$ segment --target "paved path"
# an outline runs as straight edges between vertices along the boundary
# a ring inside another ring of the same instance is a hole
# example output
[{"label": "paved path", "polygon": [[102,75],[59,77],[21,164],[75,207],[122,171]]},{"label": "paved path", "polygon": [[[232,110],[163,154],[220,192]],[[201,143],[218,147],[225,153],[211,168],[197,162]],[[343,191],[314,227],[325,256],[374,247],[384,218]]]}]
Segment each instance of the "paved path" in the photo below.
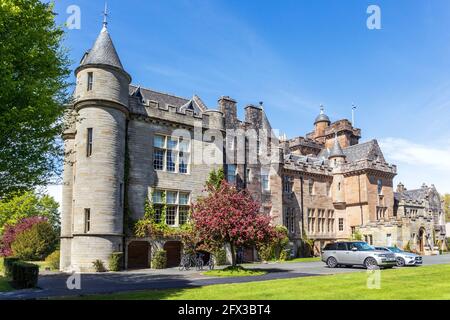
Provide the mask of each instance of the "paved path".
[{"label": "paved path", "polygon": [[[200,272],[194,270],[181,272],[177,269],[153,270],[140,270],[116,273],[92,274],[81,274],[81,290],[68,290],[66,283],[70,275],[59,273],[46,273],[40,276],[38,287],[41,289],[13,291],[15,292],[0,293],[0,299],[38,299],[65,296],[74,296],[92,294],[103,294],[152,289],[187,288],[218,284],[237,283],[293,278],[355,272],[365,272],[364,268],[346,268],[330,269],[321,262],[306,262],[302,263],[279,263],[246,265],[247,268],[264,269],[268,271],[266,275],[255,277],[215,278],[203,276]],[[424,257],[424,265],[441,264],[450,264],[450,255],[441,255],[443,256]]]}]

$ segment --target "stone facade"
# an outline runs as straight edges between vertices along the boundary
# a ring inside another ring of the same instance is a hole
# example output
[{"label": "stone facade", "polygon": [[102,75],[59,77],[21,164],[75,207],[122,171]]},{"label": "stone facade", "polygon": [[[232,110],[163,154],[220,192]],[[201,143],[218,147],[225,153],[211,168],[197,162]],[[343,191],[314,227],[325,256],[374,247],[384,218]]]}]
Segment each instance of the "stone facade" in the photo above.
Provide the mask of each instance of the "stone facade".
[{"label": "stone facade", "polygon": [[[333,122],[326,116],[323,109],[314,123],[314,130],[305,136],[288,139],[278,137],[267,118],[262,104],[245,106],[245,120],[238,119],[237,102],[228,96],[220,97],[216,110],[208,108],[197,95],[188,99],[131,85],[131,76],[124,70],[105,25],[92,49],[85,55],[76,71],[77,83],[73,108],[73,123],[64,134],[66,157],[64,169],[63,204],[61,236],[61,270],[92,271],[94,260],[102,260],[106,266],[112,252],[120,251],[125,253],[125,265],[130,268],[147,267],[154,251],[163,248],[168,251],[170,264],[175,266],[183,248],[176,239],[136,239],[127,225],[143,217],[145,200],[151,198],[157,204],[165,193],[166,223],[175,227],[185,222],[189,205],[202,195],[205,182],[212,169],[224,168],[228,180],[241,188],[246,188],[261,205],[261,214],[271,215],[274,224],[284,225],[288,228],[293,255],[300,256],[312,253],[306,243],[313,243],[313,253],[318,253],[327,242],[350,239],[360,232],[370,243],[403,246],[408,242],[417,243],[413,236],[429,235],[439,229],[438,237],[446,236],[441,227],[445,223],[435,201],[431,207],[430,196],[417,204],[399,192],[394,198],[393,181],[398,169],[386,162],[376,140],[360,143],[361,131],[345,119]],[[244,255],[249,261],[258,256],[252,248],[245,248]],[[410,216],[411,208],[422,207],[423,216]]]}]

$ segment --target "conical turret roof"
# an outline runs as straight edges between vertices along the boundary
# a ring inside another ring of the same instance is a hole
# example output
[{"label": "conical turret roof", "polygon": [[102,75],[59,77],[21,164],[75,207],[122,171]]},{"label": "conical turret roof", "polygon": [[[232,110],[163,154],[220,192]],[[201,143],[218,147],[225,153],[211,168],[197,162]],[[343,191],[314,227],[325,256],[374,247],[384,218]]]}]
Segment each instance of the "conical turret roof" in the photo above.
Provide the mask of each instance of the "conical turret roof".
[{"label": "conical turret roof", "polygon": [[346,157],[339,143],[338,139],[337,134],[335,136],[334,145],[332,149],[330,151],[329,158],[337,157],[341,157],[345,158]]},{"label": "conical turret roof", "polygon": [[112,66],[124,70],[121,62],[111,38],[106,26],[104,26],[99,35],[94,45],[90,51],[86,54],[81,63],[81,66],[90,65],[94,65],[98,64]]}]

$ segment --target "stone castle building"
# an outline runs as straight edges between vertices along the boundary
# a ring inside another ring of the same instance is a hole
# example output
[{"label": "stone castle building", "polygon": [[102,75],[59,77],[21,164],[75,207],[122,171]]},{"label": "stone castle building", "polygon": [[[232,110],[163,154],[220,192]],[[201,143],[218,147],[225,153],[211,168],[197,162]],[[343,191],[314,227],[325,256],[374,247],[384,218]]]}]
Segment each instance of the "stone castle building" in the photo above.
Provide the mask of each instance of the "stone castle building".
[{"label": "stone castle building", "polygon": [[[348,120],[331,121],[322,110],[314,123],[313,130],[304,137],[289,139],[276,137],[261,104],[245,106],[245,120],[237,119],[237,102],[229,97],[220,97],[217,109],[210,108],[197,96],[183,98],[133,85],[118,56],[105,24],[92,49],[85,54],[75,72],[76,78],[73,119],[64,134],[66,157],[64,169],[63,204],[61,231],[61,270],[91,271],[95,260],[102,260],[106,265],[112,252],[124,252],[126,268],[146,268],[154,250],[161,247],[167,250],[169,266],[177,266],[183,246],[175,239],[152,240],[135,238],[127,225],[143,217],[145,200],[151,197],[154,205],[166,205],[166,224],[177,228],[188,220],[190,204],[201,194],[211,169],[224,168],[228,181],[248,190],[261,204],[261,214],[271,215],[274,224],[284,224],[289,231],[293,254],[299,256],[306,253],[306,240],[312,240],[316,254],[326,242],[349,239],[360,233],[371,244],[409,246],[422,252],[435,249],[430,239],[445,237],[444,220],[440,201],[434,188],[423,188],[415,191],[393,190],[393,180],[397,173],[397,167],[387,163],[376,140],[360,143],[361,131]],[[257,260],[257,253],[251,248],[244,248],[245,260]]]}]

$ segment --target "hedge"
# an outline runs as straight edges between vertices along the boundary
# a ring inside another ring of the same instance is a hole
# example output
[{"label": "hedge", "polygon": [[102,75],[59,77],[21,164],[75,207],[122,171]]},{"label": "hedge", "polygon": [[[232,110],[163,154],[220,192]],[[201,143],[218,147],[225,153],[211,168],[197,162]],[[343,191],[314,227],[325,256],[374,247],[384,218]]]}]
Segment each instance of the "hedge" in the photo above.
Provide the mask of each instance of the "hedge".
[{"label": "hedge", "polygon": [[20,259],[15,257],[5,257],[4,260],[4,273],[6,277],[11,278],[13,273],[12,274],[13,268],[13,264],[20,261]]},{"label": "hedge", "polygon": [[38,281],[39,269],[38,265],[28,263],[20,261],[15,261],[17,262],[12,263],[12,277],[13,285],[18,289],[36,288]]},{"label": "hedge", "polygon": [[121,252],[113,252],[110,257],[109,260],[109,270],[114,272],[121,271],[123,268],[122,264],[123,258],[123,253]]},{"label": "hedge", "polygon": [[154,269],[162,269],[166,268],[167,260],[166,250],[159,250],[157,251],[156,251],[152,259],[151,263],[151,267]]}]

